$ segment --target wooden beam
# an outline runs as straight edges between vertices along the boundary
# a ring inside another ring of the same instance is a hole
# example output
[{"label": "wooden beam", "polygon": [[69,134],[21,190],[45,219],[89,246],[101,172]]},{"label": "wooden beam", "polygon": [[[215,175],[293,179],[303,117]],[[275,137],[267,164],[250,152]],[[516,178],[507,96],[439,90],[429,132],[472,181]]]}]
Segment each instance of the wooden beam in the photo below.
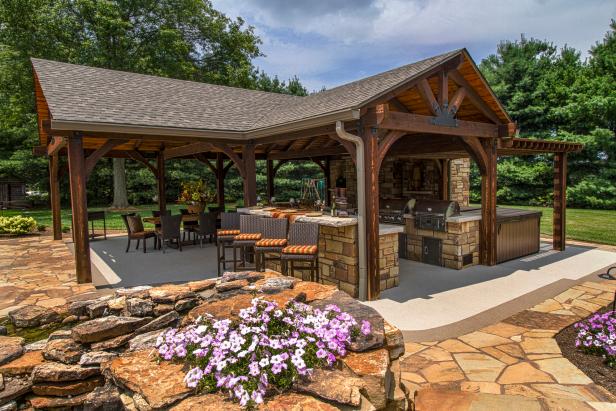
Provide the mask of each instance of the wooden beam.
[{"label": "wooden beam", "polygon": [[157,154],[157,183],[158,199],[159,211],[162,213],[166,211],[166,180],[165,163],[165,159],[164,152],[162,151]]},{"label": "wooden beam", "polygon": [[453,95],[448,107],[449,115],[452,117],[454,117],[459,109],[466,95],[466,89],[463,87],[459,87]]},{"label": "wooden beam", "polygon": [[488,173],[489,159],[481,143],[478,138],[474,137],[461,137],[460,141],[468,153],[475,161],[479,169],[482,176],[486,175]]},{"label": "wooden beam", "polygon": [[439,81],[439,98],[438,100],[442,111],[447,109],[449,104],[448,87],[448,76],[447,71],[444,70],[439,73],[438,77]]},{"label": "wooden beam", "polygon": [[256,171],[255,148],[254,144],[250,143],[243,146],[242,157],[245,175],[244,176],[244,205],[247,207],[255,206],[257,203],[256,176]]},{"label": "wooden beam", "polygon": [[274,197],[274,169],[273,160],[266,160],[266,166],[267,188],[267,199],[268,203],[271,198]]},{"label": "wooden beam", "polygon": [[[245,178],[246,174],[246,171],[244,163],[244,159],[240,157],[237,153],[234,152],[232,148],[225,144],[214,144],[214,147],[221,151],[230,158],[238,170],[239,173],[242,178]],[[254,148],[253,153],[254,155]]]},{"label": "wooden beam", "polygon": [[128,140],[122,140],[108,139],[102,146],[98,148],[91,154],[85,159],[86,178],[90,178],[89,177],[98,161],[115,147],[126,143]]},{"label": "wooden beam", "polygon": [[487,160],[486,171],[481,180],[481,192],[482,198],[481,202],[482,212],[482,219],[480,225],[481,230],[480,235],[480,249],[481,263],[490,266],[496,265],[497,261],[497,223],[496,204],[497,182],[497,154],[495,141],[486,141],[484,145],[484,149]]},{"label": "wooden beam", "polygon": [[375,300],[379,298],[380,294],[380,288],[379,237],[379,167],[378,163],[379,149],[377,129],[370,127],[364,127],[362,130],[362,137],[364,141],[364,157],[365,161],[364,168],[365,172],[366,208],[365,218],[366,230],[366,240],[368,247],[367,254],[367,282],[368,300]]},{"label": "wooden beam", "polygon": [[496,124],[501,124],[502,122],[496,114],[476,92],[472,86],[466,80],[457,70],[453,70],[449,72],[449,77],[459,86],[463,87],[466,91],[468,97],[472,104],[478,109],[489,119]]},{"label": "wooden beam", "polygon": [[158,170],[155,166],[151,164],[149,160],[142,155],[140,151],[134,150],[130,150],[126,152],[130,158],[145,165],[153,173],[156,178],[158,177]]},{"label": "wooden beam", "polygon": [[429,84],[426,77],[417,83],[417,88],[422,98],[434,116],[437,116],[441,114],[441,107],[439,103],[435,97]]},{"label": "wooden beam", "polygon": [[214,166],[208,158],[199,153],[200,154],[195,154],[195,158],[207,166],[214,175],[217,175],[217,170],[216,166]]},{"label": "wooden beam", "polygon": [[[225,197],[224,182],[226,173],[224,169],[224,159],[222,153],[216,153],[216,186],[217,198],[218,206],[224,209],[225,203]],[[230,164],[232,163],[230,160]]]},{"label": "wooden beam", "polygon": [[61,207],[60,189],[59,180],[59,155],[56,153],[49,157],[49,174],[50,190],[49,194],[52,217],[53,236],[54,240],[62,240]]},{"label": "wooden beam", "polygon": [[331,201],[330,199],[331,177],[331,164],[330,159],[331,158],[327,157],[324,160],[325,166],[324,170],[325,180],[325,196],[324,200],[326,205],[330,205]]},{"label": "wooden beam", "polygon": [[440,183],[441,199],[444,200],[449,200],[450,196],[449,188],[450,174],[450,159],[442,159],[438,160],[441,164],[441,185]]},{"label": "wooden beam", "polygon": [[73,235],[75,252],[76,269],[77,283],[92,283],[89,242],[88,223],[87,196],[86,185],[86,172],[82,138],[80,134],[74,134],[68,138],[68,152],[69,174],[71,197]]},{"label": "wooden beam", "polygon": [[346,151],[350,156],[354,164],[356,164],[356,148],[354,144],[350,141],[345,140],[341,138],[335,133],[329,133],[328,136],[331,139],[336,141],[345,148]]},{"label": "wooden beam", "polygon": [[166,161],[173,158],[189,156],[207,151],[213,151],[213,147],[211,144],[199,142],[200,143],[195,143],[183,145],[178,147],[168,148],[164,150],[164,155]]},{"label": "wooden beam", "polygon": [[409,109],[397,98],[391,98],[393,99],[389,100],[389,104],[390,104],[397,109],[397,111],[403,112],[406,113],[410,113]]},{"label": "wooden beam", "polygon": [[378,146],[378,159],[377,166],[379,170],[384,159],[392,145],[407,133],[400,131],[393,130],[388,132],[382,139]]},{"label": "wooden beam", "polygon": [[57,136],[53,136],[51,142],[48,144],[46,152],[47,151],[47,156],[51,156],[58,153],[60,149],[64,148],[67,144],[67,140],[65,137]]},{"label": "wooden beam", "polygon": [[289,160],[287,159],[283,160],[279,160],[276,165],[275,165],[273,169],[274,177],[278,174],[277,173],[281,167],[285,164],[289,162]]},{"label": "wooden beam", "polygon": [[566,247],[566,209],[567,167],[567,153],[556,153],[554,156],[554,172],[553,183],[554,187],[553,200],[553,250],[564,251]]},{"label": "wooden beam", "polygon": [[431,133],[448,135],[478,137],[493,138],[498,137],[498,126],[493,124],[459,120],[456,121],[457,126],[453,127],[434,124],[436,117],[405,113],[390,111],[384,117],[380,123],[376,121],[379,128],[403,131],[413,133]]},{"label": "wooden beam", "polygon": [[333,147],[331,148],[322,148],[318,149],[282,152],[272,153],[268,155],[267,159],[270,160],[298,159],[308,159],[312,157],[321,157],[325,156],[332,155],[346,154],[347,152],[344,147]]}]

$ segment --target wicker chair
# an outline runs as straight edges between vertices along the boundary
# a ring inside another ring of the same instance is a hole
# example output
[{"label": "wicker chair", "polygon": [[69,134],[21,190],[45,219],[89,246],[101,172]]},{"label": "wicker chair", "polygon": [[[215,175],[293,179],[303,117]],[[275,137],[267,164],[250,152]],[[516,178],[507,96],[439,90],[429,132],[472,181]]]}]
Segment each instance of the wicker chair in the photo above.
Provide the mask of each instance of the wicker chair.
[{"label": "wicker chair", "polygon": [[[311,281],[319,282],[318,248],[319,230],[319,225],[315,223],[292,223],[289,229],[288,245],[282,249],[281,258],[283,273],[288,276],[290,266],[290,275],[294,276],[294,272],[296,268],[302,270],[310,270],[310,277]],[[294,263],[299,262],[309,262],[309,265],[297,266]]]},{"label": "wicker chair", "polygon": [[147,238],[154,238],[155,243],[153,248],[156,248],[156,235],[154,231],[150,230],[145,230],[140,216],[134,213],[130,213],[128,214],[124,214],[121,216],[127,230],[128,244],[127,242],[126,252],[128,252],[130,248],[131,240],[137,240],[137,244],[135,249],[139,249],[140,241],[143,240],[143,252],[146,253],[146,242]]},{"label": "wicker chair", "polygon": [[217,216],[213,213],[199,213],[198,218],[198,226],[188,226],[184,225],[184,231],[188,231],[194,234],[193,244],[196,244],[196,239],[199,238],[200,242],[200,247],[203,248],[203,240],[208,236],[210,244],[215,238],[217,230],[216,227]]},{"label": "wicker chair", "polygon": [[[157,210],[153,210],[152,212],[152,216],[155,217],[159,217],[162,215],[171,215],[171,211],[169,210],[165,210],[165,211],[161,213],[161,211]],[[156,231],[160,230],[161,226],[160,222],[155,224],[155,231]]]},{"label": "wicker chair", "polygon": [[162,215],[161,218],[161,229],[156,233],[158,238],[159,245],[159,249],[162,248],[163,253],[165,253],[166,247],[166,243],[175,240],[177,241],[179,251],[182,252],[181,226],[182,220],[182,215]]},{"label": "wicker chair", "polygon": [[[183,240],[187,239],[186,238],[186,234],[188,234],[188,240],[190,240],[190,233],[194,233],[196,228],[198,227],[199,223],[198,221],[183,221]],[[179,210],[182,216],[186,216],[190,214],[187,209],[181,209]],[[196,239],[196,237],[193,238]]]},{"label": "wicker chair", "polygon": [[[232,244],[233,252],[233,268],[236,272],[238,268],[238,262],[242,264],[240,268],[244,269],[257,267],[248,267],[248,263],[251,255],[253,255],[255,243],[262,238],[261,225],[262,216],[254,215],[240,215],[240,234],[235,236]],[[240,251],[240,255],[238,259],[237,253],[238,249]]]},{"label": "wicker chair", "polygon": [[[256,271],[263,271],[267,260],[280,260],[280,255],[283,249],[287,244],[287,238],[288,220],[285,218],[264,218],[261,220],[262,234],[262,239],[256,242],[254,247],[255,255]],[[271,254],[278,254],[278,257],[270,258],[266,258],[266,253]]]},{"label": "wicker chair", "polygon": [[221,215],[221,228],[217,230],[216,238],[217,252],[217,268],[218,276],[221,276],[221,263],[223,269],[226,269],[226,263],[231,261],[226,261],[226,250],[232,248],[234,237],[240,233],[240,214],[236,213],[223,212]]}]

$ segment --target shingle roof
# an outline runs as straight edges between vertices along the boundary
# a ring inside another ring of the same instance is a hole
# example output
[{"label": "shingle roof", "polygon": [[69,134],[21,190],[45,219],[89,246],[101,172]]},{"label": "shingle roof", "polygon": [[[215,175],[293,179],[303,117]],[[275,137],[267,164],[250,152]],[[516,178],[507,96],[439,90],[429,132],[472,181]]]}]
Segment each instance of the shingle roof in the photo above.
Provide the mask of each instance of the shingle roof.
[{"label": "shingle roof", "polygon": [[305,97],[301,97],[138,74],[32,58],[32,63],[50,111],[53,120],[122,125],[233,131],[246,132],[324,115],[341,110],[359,108],[362,104],[458,54],[461,50],[456,50]]}]

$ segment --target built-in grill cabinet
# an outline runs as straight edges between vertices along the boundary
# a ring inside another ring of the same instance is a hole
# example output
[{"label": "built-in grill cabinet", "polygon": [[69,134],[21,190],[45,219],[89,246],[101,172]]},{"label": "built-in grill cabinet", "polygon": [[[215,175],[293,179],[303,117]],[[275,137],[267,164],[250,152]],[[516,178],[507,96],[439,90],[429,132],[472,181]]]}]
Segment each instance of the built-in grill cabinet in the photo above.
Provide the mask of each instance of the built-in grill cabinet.
[{"label": "built-in grill cabinet", "polygon": [[446,231],[446,221],[448,217],[460,215],[460,208],[458,203],[454,201],[440,200],[417,200],[412,210],[409,210],[415,215],[415,227],[419,229],[423,229],[444,232]]},{"label": "built-in grill cabinet", "polygon": [[443,266],[442,255],[442,240],[437,238],[423,236],[422,241],[422,262],[428,264],[439,266]]}]

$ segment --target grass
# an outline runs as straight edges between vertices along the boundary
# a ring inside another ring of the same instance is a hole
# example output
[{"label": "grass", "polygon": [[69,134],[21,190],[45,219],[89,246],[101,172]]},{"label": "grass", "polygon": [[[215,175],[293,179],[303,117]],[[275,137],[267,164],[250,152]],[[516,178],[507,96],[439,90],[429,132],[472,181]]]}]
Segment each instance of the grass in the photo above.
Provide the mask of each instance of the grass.
[{"label": "grass", "polygon": [[[566,214],[566,231],[568,239],[612,245],[616,245],[616,210],[602,210],[580,209],[568,208]],[[553,216],[553,208],[530,206],[510,206],[500,205],[498,206],[540,211],[542,212],[541,225],[541,233],[548,236],[552,236]]]},{"label": "grass", "polygon": [[[106,210],[106,225],[107,229],[116,230],[125,230],[125,226],[120,215],[130,212],[138,212],[142,217],[151,216],[151,211],[159,209],[157,204],[151,205],[135,206],[128,210],[110,211],[105,207],[89,207],[88,211],[97,211]],[[0,216],[7,216],[20,215],[33,217],[39,225],[43,225],[50,229],[52,224],[51,213],[50,209],[35,209],[26,211],[16,210],[6,210],[0,211]],[[70,209],[62,209],[62,225],[64,229],[70,229],[71,225],[71,210]],[[187,208],[183,205],[173,204],[168,204],[167,209],[172,211],[173,214],[179,214],[181,208]],[[95,229],[103,229],[103,220],[95,220],[94,225]],[[227,208],[234,207],[236,204],[227,204]]]},{"label": "grass", "polygon": [[[602,210],[576,209],[568,208],[567,213],[567,238],[576,240],[613,245],[616,245],[616,210]],[[38,223],[51,227],[51,214],[49,209],[26,211],[10,210],[0,211],[0,215],[21,215],[34,217]],[[552,209],[543,207],[521,206],[509,206],[509,207],[532,210],[542,211],[541,228],[542,234],[552,236]],[[124,211],[107,211],[107,228],[123,230],[124,226],[120,216]],[[133,207],[143,216],[151,216],[151,211],[157,209],[157,205],[146,205]],[[71,220],[70,209],[63,209],[62,214],[63,227],[69,228]],[[179,209],[185,206],[170,203],[167,207],[175,214],[179,213]],[[95,228],[102,228],[102,221],[94,221]],[[91,207],[90,211],[106,210],[104,207]],[[233,203],[226,206],[233,207]]]}]

